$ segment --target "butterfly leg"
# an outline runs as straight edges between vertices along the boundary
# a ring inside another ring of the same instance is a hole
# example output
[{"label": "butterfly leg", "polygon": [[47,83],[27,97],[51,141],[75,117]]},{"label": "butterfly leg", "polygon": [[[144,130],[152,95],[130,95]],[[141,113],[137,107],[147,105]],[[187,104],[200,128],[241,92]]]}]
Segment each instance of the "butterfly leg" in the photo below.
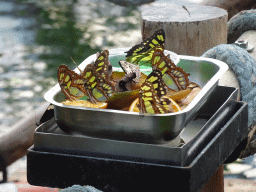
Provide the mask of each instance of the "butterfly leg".
[{"label": "butterfly leg", "polygon": [[144,103],[142,98],[140,95],[139,102],[139,108],[141,113],[147,113],[145,109]]},{"label": "butterfly leg", "polygon": [[93,95],[92,91],[88,89],[84,90],[86,91],[86,94],[89,98],[90,102],[93,102],[91,103],[96,104],[98,101],[97,100]]},{"label": "butterfly leg", "polygon": [[67,98],[69,100],[74,101],[77,99],[75,97],[71,96],[71,95],[68,90],[69,89],[65,89],[65,86],[67,85],[63,84],[60,86],[62,91]]}]

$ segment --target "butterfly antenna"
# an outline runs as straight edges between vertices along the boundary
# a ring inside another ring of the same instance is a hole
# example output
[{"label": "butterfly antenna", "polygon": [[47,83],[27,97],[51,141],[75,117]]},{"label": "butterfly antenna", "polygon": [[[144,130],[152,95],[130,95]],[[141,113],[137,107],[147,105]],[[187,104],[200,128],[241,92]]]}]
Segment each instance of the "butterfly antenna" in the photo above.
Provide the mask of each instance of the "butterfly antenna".
[{"label": "butterfly antenna", "polygon": [[82,75],[82,71],[78,66],[72,57],[70,56],[71,59],[76,66]]},{"label": "butterfly antenna", "polygon": [[190,18],[190,13],[186,6],[183,5],[182,8],[188,12]]}]

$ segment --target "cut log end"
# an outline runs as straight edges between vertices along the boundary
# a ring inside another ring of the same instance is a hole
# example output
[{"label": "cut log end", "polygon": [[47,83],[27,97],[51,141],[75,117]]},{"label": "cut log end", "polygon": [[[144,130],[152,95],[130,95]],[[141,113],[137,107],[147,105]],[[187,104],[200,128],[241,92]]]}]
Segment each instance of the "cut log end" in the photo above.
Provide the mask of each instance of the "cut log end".
[{"label": "cut log end", "polygon": [[219,17],[223,17],[223,15],[227,15],[227,11],[223,9],[215,7],[198,5],[178,5],[170,3],[158,3],[151,6],[150,6],[142,12],[142,19],[145,20],[155,22],[178,22],[176,23],[185,22],[189,22],[206,21],[211,19],[215,19]]},{"label": "cut log end", "polygon": [[158,29],[163,28],[166,34],[165,48],[174,52],[178,54],[185,55],[199,56],[211,48],[216,46],[227,42],[227,22],[228,16],[226,10],[215,7],[196,5],[176,5],[171,3],[163,2],[159,2],[153,4],[143,11],[141,15],[142,19],[142,35],[144,40],[151,35]]}]

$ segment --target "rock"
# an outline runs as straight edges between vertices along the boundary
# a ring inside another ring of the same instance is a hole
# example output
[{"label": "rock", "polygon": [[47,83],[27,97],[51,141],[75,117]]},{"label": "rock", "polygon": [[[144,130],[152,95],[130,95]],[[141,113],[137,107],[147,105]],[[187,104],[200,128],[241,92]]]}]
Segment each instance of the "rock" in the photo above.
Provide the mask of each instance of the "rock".
[{"label": "rock", "polygon": [[69,187],[60,191],[61,192],[103,192],[99,190],[98,190],[91,186],[83,186],[85,187],[78,185],[74,185],[71,187]]},{"label": "rock", "polygon": [[246,178],[251,179],[255,179],[256,177],[256,168],[248,170],[243,173],[246,177]]},{"label": "rock", "polygon": [[11,183],[3,183],[5,184],[0,184],[0,191],[3,192],[18,192],[17,188],[16,188],[15,184]]},{"label": "rock", "polygon": [[[231,163],[233,164],[229,164],[227,165],[228,173],[231,174],[240,174],[246,171],[251,170],[252,166],[252,165],[237,163]],[[256,172],[255,173],[256,175]]]}]

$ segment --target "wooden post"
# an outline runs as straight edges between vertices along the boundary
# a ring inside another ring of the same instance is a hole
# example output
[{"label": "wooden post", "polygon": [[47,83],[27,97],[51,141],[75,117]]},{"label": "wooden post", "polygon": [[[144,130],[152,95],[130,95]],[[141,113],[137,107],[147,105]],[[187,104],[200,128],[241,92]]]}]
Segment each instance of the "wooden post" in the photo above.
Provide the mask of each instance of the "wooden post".
[{"label": "wooden post", "polygon": [[211,48],[221,44],[227,43],[227,23],[228,15],[226,10],[215,7],[206,6],[198,5],[187,5],[183,6],[170,3],[166,2],[156,2],[144,9],[141,15],[142,19],[142,34],[143,40],[148,37],[152,34],[158,29],[163,28],[166,34],[165,49],[169,50],[181,55],[200,56],[205,52]]},{"label": "wooden post", "polygon": [[218,168],[218,169],[211,178],[206,184],[201,191],[202,192],[224,192],[224,182],[223,169],[224,171],[223,165]]}]

